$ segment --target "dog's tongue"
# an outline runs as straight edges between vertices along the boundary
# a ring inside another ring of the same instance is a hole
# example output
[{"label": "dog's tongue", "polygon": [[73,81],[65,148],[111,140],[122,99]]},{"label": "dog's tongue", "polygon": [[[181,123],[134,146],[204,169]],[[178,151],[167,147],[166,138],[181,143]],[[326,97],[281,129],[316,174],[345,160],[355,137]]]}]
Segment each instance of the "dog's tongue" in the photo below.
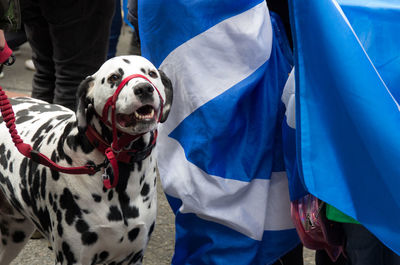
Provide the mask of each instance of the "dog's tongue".
[{"label": "dog's tongue", "polygon": [[117,121],[121,126],[126,127],[130,126],[133,122],[134,121],[134,117],[131,115],[122,114],[118,114],[117,117]]}]

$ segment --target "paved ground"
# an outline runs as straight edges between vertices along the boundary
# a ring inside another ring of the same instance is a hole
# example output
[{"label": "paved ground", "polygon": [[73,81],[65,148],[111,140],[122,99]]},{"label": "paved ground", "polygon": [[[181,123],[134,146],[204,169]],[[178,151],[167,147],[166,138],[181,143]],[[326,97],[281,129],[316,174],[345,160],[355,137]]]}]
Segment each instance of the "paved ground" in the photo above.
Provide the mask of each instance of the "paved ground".
[{"label": "paved ground", "polygon": [[[158,188],[159,204],[158,216],[156,226],[148,248],[145,254],[144,265],[166,265],[170,264],[174,243],[174,218],[159,184]],[[0,79],[0,85],[6,90],[15,93],[21,93],[30,95],[33,72],[26,69],[24,65],[25,60],[30,58],[31,54],[30,48],[28,44],[24,44],[21,48],[14,65],[10,67],[5,67],[4,72],[5,75],[3,79]],[[54,264],[54,257],[52,253],[47,247],[47,241],[43,239],[39,240],[30,240],[28,244],[16,259],[12,263],[12,265],[50,265]],[[122,33],[118,49],[118,54],[128,54],[129,48],[129,43],[131,35],[128,28],[125,28]],[[313,258],[313,252],[305,249],[305,265],[314,265]]]}]

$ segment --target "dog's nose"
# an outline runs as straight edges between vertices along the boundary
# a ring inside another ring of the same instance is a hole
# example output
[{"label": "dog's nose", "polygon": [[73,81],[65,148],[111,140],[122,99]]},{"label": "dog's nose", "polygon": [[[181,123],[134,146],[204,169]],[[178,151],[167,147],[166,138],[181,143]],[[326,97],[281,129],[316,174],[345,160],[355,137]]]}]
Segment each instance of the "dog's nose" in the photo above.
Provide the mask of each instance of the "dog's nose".
[{"label": "dog's nose", "polygon": [[146,83],[142,84],[138,84],[138,85],[134,87],[134,94],[139,97],[151,96],[153,94],[154,88],[149,84]]}]

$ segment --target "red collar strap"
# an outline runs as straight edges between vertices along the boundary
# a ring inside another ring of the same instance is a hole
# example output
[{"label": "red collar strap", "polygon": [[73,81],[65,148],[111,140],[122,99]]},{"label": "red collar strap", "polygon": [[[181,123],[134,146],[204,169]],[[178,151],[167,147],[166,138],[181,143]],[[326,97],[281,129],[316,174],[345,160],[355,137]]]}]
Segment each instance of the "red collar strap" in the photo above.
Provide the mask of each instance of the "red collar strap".
[{"label": "red collar strap", "polygon": [[[151,152],[156,143],[158,132],[156,129],[154,132],[153,138],[151,142],[148,146],[141,150],[133,149],[125,150],[127,149],[120,150],[116,155],[116,159],[117,161],[129,164],[135,162],[140,161],[147,157]],[[102,153],[106,153],[111,146],[92,126],[88,126],[85,134],[92,145]],[[135,135],[131,142],[143,135]],[[126,139],[131,139],[127,137]]]}]

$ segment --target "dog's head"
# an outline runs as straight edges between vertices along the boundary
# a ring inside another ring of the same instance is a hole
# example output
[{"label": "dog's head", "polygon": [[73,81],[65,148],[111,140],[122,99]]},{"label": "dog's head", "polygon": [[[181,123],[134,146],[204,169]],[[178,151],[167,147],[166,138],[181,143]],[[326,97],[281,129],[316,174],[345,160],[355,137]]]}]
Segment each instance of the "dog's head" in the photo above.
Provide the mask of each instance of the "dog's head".
[{"label": "dog's head", "polygon": [[[161,70],[157,70],[155,66],[143,57],[131,55],[132,56],[122,56],[113,58],[105,62],[96,73],[82,81],[78,90],[77,119],[78,123],[78,127],[81,131],[86,129],[87,125],[87,114],[88,108],[93,108],[96,113],[101,117],[103,114],[103,110],[109,98],[112,97],[120,84],[127,77],[133,75],[141,75],[146,78],[135,78],[131,79],[122,87],[115,104],[115,114],[116,126],[119,131],[133,135],[147,132],[155,129],[159,121],[164,122],[167,118],[171,107],[173,94],[171,81]],[[111,106],[108,110],[106,119],[110,124],[112,123],[111,114]]]}]

